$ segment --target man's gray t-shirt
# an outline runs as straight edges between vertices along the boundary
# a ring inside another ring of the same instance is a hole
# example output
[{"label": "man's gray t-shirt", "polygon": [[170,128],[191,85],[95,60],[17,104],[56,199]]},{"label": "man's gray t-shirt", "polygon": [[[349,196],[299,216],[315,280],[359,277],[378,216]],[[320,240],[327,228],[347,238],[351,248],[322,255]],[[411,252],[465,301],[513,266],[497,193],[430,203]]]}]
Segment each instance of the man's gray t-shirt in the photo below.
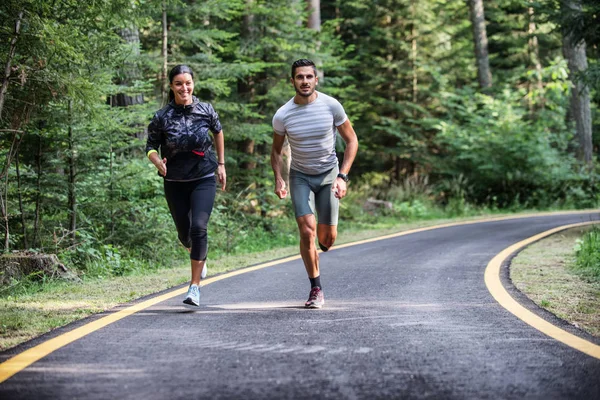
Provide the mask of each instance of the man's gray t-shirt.
[{"label": "man's gray t-shirt", "polygon": [[293,98],[281,107],[273,117],[272,125],[275,133],[282,136],[287,135],[291,150],[291,168],[300,172],[311,175],[321,174],[335,167],[338,163],[335,150],[337,127],[343,124],[347,119],[343,106],[334,98],[317,91],[317,98],[309,104],[295,104]]}]

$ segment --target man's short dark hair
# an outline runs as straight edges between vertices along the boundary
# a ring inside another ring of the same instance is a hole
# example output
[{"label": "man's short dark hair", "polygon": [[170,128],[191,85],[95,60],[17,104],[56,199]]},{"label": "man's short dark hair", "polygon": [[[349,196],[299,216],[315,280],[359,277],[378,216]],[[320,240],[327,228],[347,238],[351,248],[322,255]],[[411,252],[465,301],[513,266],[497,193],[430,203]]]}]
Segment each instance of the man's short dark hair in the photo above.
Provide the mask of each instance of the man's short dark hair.
[{"label": "man's short dark hair", "polygon": [[314,62],[308,59],[298,59],[292,64],[291,73],[292,78],[294,78],[296,69],[300,67],[312,66],[315,76],[317,76],[317,70],[315,65]]}]

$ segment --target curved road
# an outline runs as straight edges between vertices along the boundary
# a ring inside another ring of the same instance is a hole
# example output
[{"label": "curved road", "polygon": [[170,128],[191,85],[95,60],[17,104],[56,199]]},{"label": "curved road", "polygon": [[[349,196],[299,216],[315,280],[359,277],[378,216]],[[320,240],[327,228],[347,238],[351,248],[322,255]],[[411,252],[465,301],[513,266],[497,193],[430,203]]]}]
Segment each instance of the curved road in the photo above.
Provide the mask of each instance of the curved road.
[{"label": "curved road", "polygon": [[[214,281],[202,288],[202,306],[196,312],[184,308],[178,295],[112,323],[54,351],[0,384],[0,399],[315,399],[386,399],[391,398],[432,399],[600,399],[600,359],[585,354],[547,336],[518,319],[495,301],[484,283],[484,272],[491,259],[508,246],[557,226],[600,219],[598,212],[583,214],[563,214],[485,222],[425,231],[342,248],[321,255],[322,274],[326,303],[322,310],[306,310],[301,307],[308,293],[308,282],[300,259]],[[505,282],[505,286],[519,302],[554,324],[595,344],[599,342],[535,307]],[[2,362],[26,349],[102,317],[98,315],[1,354]]]}]

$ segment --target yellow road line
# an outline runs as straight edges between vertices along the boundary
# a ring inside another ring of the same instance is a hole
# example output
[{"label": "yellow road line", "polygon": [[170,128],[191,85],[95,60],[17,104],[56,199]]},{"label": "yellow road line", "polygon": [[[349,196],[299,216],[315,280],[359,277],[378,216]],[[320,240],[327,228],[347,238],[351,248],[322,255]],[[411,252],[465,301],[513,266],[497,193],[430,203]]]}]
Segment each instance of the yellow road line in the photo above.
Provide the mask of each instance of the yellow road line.
[{"label": "yellow road line", "polygon": [[513,254],[530,244],[560,231],[576,227],[599,223],[599,221],[592,221],[588,222],[567,225],[555,228],[531,237],[515,244],[505,249],[494,257],[489,263],[486,268],[484,276],[486,286],[497,302],[514,315],[539,331],[569,346],[595,358],[600,359],[600,346],[572,334],[548,322],[527,309],[517,302],[506,290],[502,284],[500,278],[500,272],[502,264]]},{"label": "yellow road line", "polygon": [[[0,365],[0,384],[25,368],[64,346],[112,323],[164,301],[187,292],[187,288],[183,287],[131,306],[96,320],[44,342],[12,357]],[[596,210],[582,210],[580,211],[541,213],[492,218],[443,224],[411,230],[336,246],[331,251],[352,246],[388,239],[441,228],[513,219],[560,214],[581,214],[593,212]],[[202,286],[245,273],[281,264],[290,261],[302,258],[297,255],[230,272],[203,280]]]},{"label": "yellow road line", "polygon": [[[6,361],[0,364],[0,383],[26,368],[37,361],[64,346],[106,326],[133,314],[174,297],[187,293],[187,286],[133,305],[124,309],[98,319],[73,330],[60,335],[18,354]],[[298,259],[301,257],[299,255],[282,259],[235,271],[203,280],[202,286],[222,280],[234,276]]]}]

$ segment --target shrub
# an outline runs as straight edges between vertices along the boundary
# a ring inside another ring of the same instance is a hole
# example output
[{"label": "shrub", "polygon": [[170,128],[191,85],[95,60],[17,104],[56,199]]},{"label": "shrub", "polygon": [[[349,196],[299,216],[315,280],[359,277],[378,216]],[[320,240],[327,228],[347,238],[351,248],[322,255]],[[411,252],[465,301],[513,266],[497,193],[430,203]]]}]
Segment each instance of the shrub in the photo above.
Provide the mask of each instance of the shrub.
[{"label": "shrub", "polygon": [[595,227],[585,234],[582,238],[577,240],[575,247],[576,258],[575,267],[576,271],[589,278],[596,281],[600,281],[600,228]]}]

